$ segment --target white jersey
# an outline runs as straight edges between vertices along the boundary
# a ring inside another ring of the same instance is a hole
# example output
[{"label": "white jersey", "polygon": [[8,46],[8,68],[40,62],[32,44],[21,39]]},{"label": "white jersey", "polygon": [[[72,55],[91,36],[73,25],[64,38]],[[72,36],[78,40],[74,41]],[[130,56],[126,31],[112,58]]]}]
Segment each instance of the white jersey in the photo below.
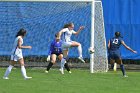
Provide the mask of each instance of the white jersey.
[{"label": "white jersey", "polygon": [[77,33],[73,30],[69,30],[68,28],[64,28],[63,30],[62,28],[63,35],[62,33],[62,37],[61,37],[63,42],[70,42],[71,41],[71,37],[73,33]]},{"label": "white jersey", "polygon": [[18,59],[23,58],[22,53],[22,49],[18,48],[18,41],[20,38],[23,45],[23,40],[21,36],[18,36],[15,40],[13,46],[13,48],[11,54],[11,60],[17,61]]}]

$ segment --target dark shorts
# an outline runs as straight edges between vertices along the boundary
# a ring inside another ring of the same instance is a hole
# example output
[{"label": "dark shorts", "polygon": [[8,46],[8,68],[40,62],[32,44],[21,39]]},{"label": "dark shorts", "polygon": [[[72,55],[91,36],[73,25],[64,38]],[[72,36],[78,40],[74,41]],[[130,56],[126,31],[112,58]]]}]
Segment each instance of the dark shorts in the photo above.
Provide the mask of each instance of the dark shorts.
[{"label": "dark shorts", "polygon": [[122,58],[121,57],[121,53],[117,51],[118,52],[114,51],[110,51],[112,52],[109,52],[109,59],[113,59],[114,60]]},{"label": "dark shorts", "polygon": [[62,53],[51,53],[51,55],[54,54],[58,56],[61,54],[64,54]]}]

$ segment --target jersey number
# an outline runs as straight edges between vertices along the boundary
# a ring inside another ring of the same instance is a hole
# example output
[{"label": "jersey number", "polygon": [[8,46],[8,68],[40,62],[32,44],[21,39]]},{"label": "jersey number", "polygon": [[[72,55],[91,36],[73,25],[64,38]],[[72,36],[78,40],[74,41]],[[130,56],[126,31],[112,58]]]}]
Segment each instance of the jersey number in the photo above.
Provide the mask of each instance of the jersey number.
[{"label": "jersey number", "polygon": [[118,44],[118,39],[114,39],[113,42],[114,44]]}]

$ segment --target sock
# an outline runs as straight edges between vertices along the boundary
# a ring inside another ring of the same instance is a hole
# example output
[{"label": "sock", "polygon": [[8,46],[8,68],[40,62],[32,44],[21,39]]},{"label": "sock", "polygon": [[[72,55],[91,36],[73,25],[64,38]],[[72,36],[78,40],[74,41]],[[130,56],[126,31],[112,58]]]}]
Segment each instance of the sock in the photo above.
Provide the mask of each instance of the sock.
[{"label": "sock", "polygon": [[78,49],[79,57],[82,57],[82,49],[81,45],[77,47],[79,48]]},{"label": "sock", "polygon": [[4,75],[4,77],[8,77],[8,76],[10,73],[13,67],[14,66],[10,65],[9,66],[6,71]]},{"label": "sock", "polygon": [[21,66],[21,72],[24,78],[26,78],[27,77],[26,72],[26,70],[24,66]]},{"label": "sock", "polygon": [[61,63],[61,69],[65,68],[64,67],[65,62],[66,64],[66,58],[62,58]]},{"label": "sock", "polygon": [[49,69],[54,65],[52,64],[54,63],[50,62],[47,67],[47,71],[51,70]]},{"label": "sock", "polygon": [[68,71],[69,73],[70,69],[68,65],[68,63],[65,63],[64,65],[67,71]]},{"label": "sock", "polygon": [[125,73],[124,65],[122,64],[121,63],[120,67],[123,74],[123,75],[127,75]]}]

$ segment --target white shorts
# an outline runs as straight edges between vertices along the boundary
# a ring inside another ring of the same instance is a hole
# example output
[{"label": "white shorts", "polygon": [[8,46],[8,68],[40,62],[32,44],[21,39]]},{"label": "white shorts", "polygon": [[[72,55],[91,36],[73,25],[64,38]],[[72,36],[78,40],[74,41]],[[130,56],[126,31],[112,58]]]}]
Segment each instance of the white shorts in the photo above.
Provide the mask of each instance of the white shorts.
[{"label": "white shorts", "polygon": [[11,55],[11,60],[16,61],[17,61],[22,58],[23,58],[22,52],[21,54],[15,55]]},{"label": "white shorts", "polygon": [[73,41],[68,41],[70,42],[63,42],[62,45],[62,49],[64,50],[68,50],[70,48]]}]

